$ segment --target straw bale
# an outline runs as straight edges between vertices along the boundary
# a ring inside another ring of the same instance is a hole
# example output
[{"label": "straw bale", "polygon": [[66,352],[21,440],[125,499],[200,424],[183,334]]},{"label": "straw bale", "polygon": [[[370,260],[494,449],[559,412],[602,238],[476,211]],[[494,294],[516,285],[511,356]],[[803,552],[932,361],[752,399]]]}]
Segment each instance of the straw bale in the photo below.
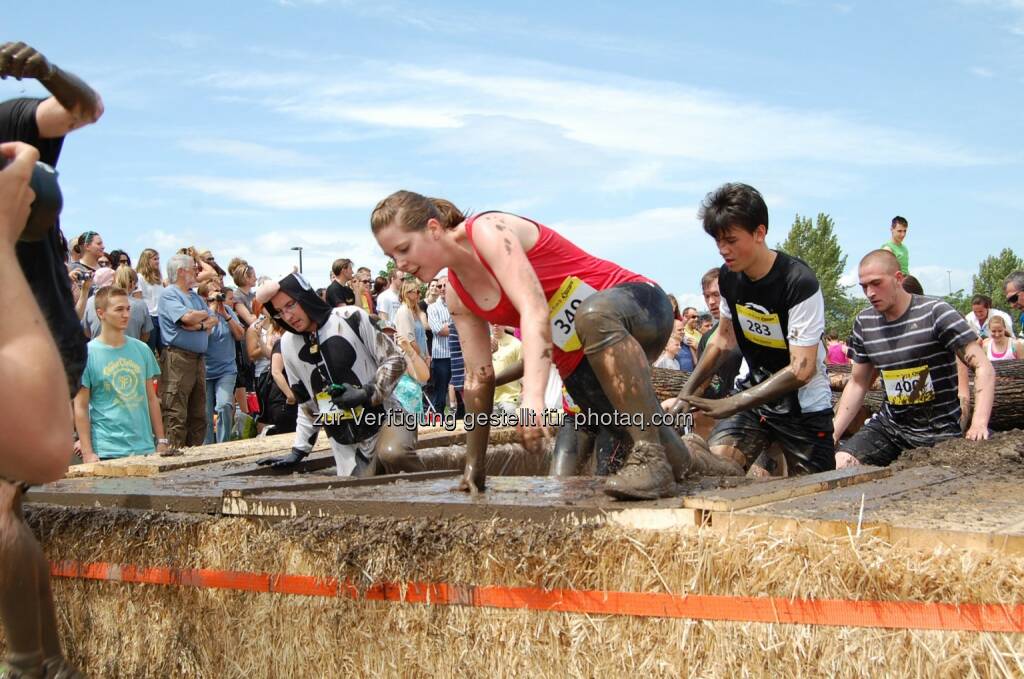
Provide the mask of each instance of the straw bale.
[{"label": "straw bale", "polygon": [[[861,676],[865,673],[942,676],[986,676],[1024,672],[1024,635],[902,631],[655,619],[412,605],[57,579],[54,590],[70,656],[93,676],[610,676],[623,672],[662,676]],[[943,548],[917,552],[867,536],[827,540],[801,533],[775,537],[746,533],[629,531],[608,525],[526,522],[338,517],[281,522],[120,511],[35,507],[29,518],[49,558],[185,568],[210,568],[344,578],[366,587],[374,582],[411,580],[468,584],[708,594],[1017,604],[1024,602],[1024,558]]]}]

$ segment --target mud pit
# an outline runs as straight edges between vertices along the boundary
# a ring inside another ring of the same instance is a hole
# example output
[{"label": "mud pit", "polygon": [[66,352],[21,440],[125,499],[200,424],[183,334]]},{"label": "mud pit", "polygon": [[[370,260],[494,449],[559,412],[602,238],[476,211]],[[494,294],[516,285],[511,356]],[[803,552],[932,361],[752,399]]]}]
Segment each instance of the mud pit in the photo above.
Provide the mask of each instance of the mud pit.
[{"label": "mud pit", "polygon": [[952,439],[930,448],[918,448],[904,452],[892,465],[892,469],[907,469],[926,465],[948,467],[964,472],[1016,478],[1024,485],[1024,430],[1015,429],[1004,432],[995,432],[988,441],[971,441],[961,438]]}]

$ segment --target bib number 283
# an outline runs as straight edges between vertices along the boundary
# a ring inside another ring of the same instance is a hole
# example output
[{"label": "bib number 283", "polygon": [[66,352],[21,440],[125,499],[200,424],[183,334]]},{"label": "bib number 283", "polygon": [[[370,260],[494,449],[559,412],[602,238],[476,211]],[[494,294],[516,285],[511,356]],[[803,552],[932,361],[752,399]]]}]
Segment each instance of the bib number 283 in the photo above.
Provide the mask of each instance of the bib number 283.
[{"label": "bib number 283", "polygon": [[553,342],[560,350],[567,352],[577,350],[582,346],[575,329],[575,319],[578,309],[582,302],[597,291],[577,277],[573,276],[565,279],[560,287],[548,301],[550,322]]}]

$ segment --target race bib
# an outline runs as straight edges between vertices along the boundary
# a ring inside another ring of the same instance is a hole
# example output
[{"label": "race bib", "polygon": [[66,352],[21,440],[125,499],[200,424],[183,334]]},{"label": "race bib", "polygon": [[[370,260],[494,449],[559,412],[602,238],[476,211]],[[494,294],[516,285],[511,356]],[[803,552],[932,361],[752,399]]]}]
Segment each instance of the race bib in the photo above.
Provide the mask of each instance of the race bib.
[{"label": "race bib", "polygon": [[919,404],[931,401],[935,398],[934,390],[927,365],[917,367],[895,370],[882,370],[881,372],[888,401],[894,405],[906,405]]},{"label": "race bib", "polygon": [[764,314],[741,305],[737,304],[735,308],[737,313],[742,333],[752,343],[771,348],[786,350],[787,346],[778,314]]},{"label": "race bib", "polygon": [[330,396],[327,392],[323,391],[315,395],[319,413],[324,414],[331,414],[332,419],[338,421],[342,420],[353,419],[357,411],[362,411],[362,406],[355,409],[339,409],[332,401]]},{"label": "race bib", "polygon": [[576,312],[582,302],[598,291],[577,277],[571,276],[565,279],[560,287],[548,301],[553,344],[563,351],[570,352],[581,348],[581,343],[576,332],[574,323]]}]

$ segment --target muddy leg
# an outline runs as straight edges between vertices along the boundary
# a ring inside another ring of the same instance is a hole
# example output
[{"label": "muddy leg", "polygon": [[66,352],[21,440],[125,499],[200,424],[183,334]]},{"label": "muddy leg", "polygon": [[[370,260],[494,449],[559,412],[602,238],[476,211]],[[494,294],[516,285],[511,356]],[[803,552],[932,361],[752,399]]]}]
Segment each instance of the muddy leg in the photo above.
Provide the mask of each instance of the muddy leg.
[{"label": "muddy leg", "polygon": [[554,451],[548,474],[551,476],[564,477],[580,475],[582,466],[586,464],[593,453],[594,445],[594,437],[589,433],[582,430],[577,431],[571,421],[567,419],[560,428],[557,434]]},{"label": "muddy leg", "polygon": [[8,652],[6,663],[29,676],[41,676],[43,656],[40,620],[40,593],[38,564],[43,558],[41,548],[24,521],[21,509],[21,486],[0,479],[0,614],[6,637]]},{"label": "muddy leg", "polygon": [[425,471],[427,468],[417,452],[417,430],[399,426],[388,425],[383,428],[375,449],[373,459],[377,463],[375,473],[380,474],[411,473]]},{"label": "muddy leg", "polygon": [[686,434],[682,439],[691,455],[693,463],[690,473],[694,475],[717,476],[744,476],[743,466],[730,459],[712,453],[704,438],[695,434]]}]

